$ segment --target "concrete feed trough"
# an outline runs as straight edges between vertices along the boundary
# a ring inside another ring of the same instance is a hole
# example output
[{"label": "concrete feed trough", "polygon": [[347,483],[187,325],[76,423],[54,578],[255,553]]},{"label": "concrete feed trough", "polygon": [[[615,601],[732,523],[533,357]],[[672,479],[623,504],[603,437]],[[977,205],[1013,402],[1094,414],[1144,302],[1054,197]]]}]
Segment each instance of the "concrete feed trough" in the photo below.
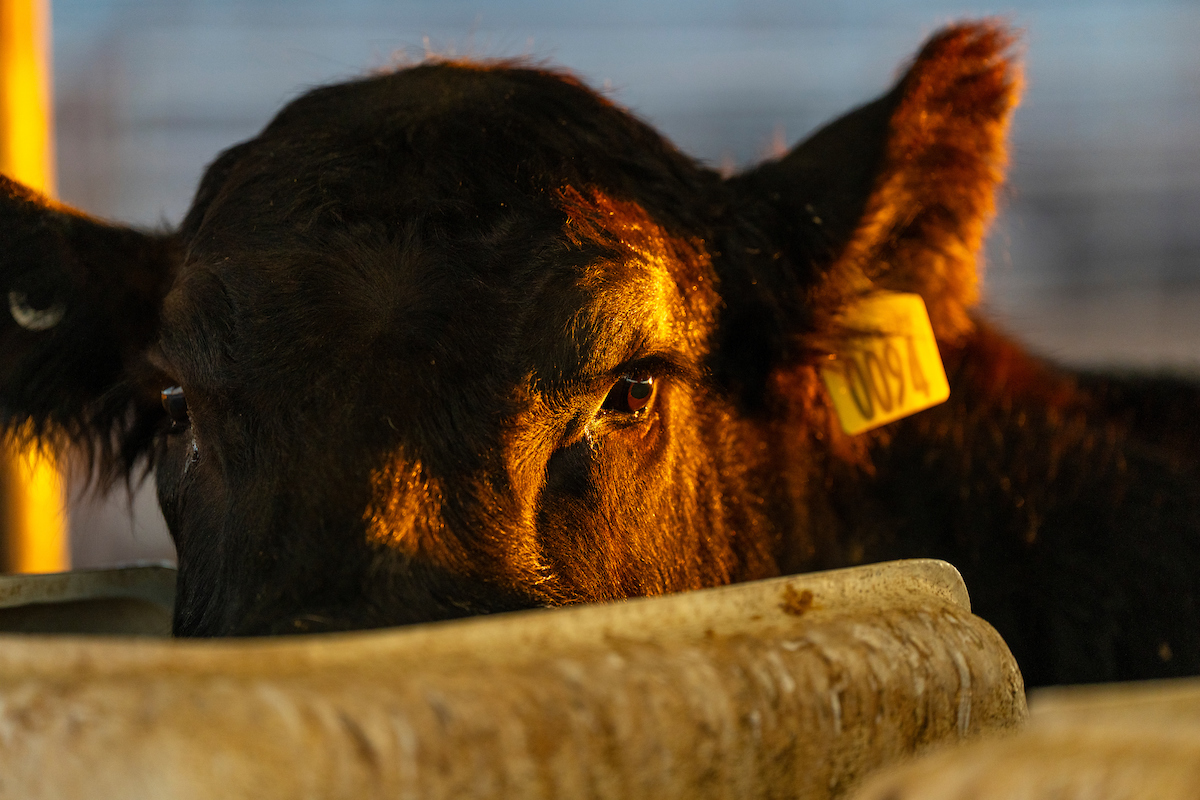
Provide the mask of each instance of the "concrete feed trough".
[{"label": "concrete feed trough", "polygon": [[1030,700],[1030,723],[1018,734],[947,749],[874,776],[854,800],[1061,800],[1074,797],[1083,800],[1193,800],[1200,796],[1200,679],[1181,679],[1106,686],[1059,687],[1036,690]]},{"label": "concrete feed trough", "polygon": [[1027,716],[1021,676],[1004,642],[987,623],[970,614],[966,592],[955,568],[938,561],[909,561],[786,578],[619,604],[527,612],[374,632],[256,640],[168,641],[114,637],[10,635],[0,636],[0,798],[198,798],[567,797],[660,798],[839,797],[873,769],[936,745],[1018,727]]}]

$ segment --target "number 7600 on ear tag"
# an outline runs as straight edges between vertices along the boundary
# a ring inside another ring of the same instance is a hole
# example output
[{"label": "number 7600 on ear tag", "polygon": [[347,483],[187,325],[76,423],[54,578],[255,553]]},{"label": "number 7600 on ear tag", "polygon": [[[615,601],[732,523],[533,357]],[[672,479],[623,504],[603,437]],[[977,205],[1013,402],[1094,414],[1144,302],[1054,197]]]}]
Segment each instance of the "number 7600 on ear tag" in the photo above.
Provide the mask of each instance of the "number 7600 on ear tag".
[{"label": "number 7600 on ear tag", "polygon": [[925,305],[920,295],[907,293],[877,293],[861,300],[851,309],[846,321],[848,327],[863,334],[849,339],[843,350],[822,367],[821,373],[844,431],[852,436],[944,402],[949,396],[949,387]]}]

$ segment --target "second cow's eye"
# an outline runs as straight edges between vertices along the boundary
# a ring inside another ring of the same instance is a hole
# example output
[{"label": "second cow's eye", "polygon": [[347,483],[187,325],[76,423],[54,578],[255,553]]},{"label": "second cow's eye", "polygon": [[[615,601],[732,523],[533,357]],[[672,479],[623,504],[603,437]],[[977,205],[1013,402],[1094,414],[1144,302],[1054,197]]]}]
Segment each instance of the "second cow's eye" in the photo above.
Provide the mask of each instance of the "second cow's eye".
[{"label": "second cow's eye", "polygon": [[602,405],[601,410],[629,414],[636,414],[645,410],[651,403],[655,394],[655,386],[653,377],[648,375],[624,375],[611,388]]},{"label": "second cow's eye", "polygon": [[189,417],[187,403],[183,390],[180,386],[172,386],[161,390],[161,401],[164,408],[172,422],[173,429],[181,429],[189,425]]}]

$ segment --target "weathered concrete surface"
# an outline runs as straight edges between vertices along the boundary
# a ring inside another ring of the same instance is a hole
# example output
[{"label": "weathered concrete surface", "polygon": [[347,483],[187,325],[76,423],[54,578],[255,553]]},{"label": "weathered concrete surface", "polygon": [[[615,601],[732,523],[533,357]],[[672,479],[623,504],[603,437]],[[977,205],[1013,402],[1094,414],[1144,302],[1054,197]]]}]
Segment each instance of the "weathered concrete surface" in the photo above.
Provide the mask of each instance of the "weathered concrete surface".
[{"label": "weathered concrete surface", "polygon": [[1105,687],[1067,687],[1037,690],[1030,699],[1030,723],[1022,733],[951,748],[877,775],[855,796],[856,800],[967,800],[1073,800],[1186,800],[1200,799],[1200,678],[1171,681],[1135,683]]},{"label": "weathered concrete surface", "polygon": [[381,798],[502,797],[725,798],[838,796],[872,769],[932,745],[1014,727],[1026,718],[1022,681],[1006,645],[988,624],[971,615],[958,572],[942,562],[916,561],[795,577],[620,604],[522,613],[379,632],[269,640],[171,641],[82,637],[0,637],[0,798]]}]

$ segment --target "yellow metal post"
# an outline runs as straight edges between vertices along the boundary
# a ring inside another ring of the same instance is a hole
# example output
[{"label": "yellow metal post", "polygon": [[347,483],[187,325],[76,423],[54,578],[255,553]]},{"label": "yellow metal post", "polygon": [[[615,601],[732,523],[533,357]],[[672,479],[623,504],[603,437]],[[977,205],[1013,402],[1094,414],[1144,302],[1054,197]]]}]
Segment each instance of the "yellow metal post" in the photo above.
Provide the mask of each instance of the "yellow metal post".
[{"label": "yellow metal post", "polygon": [[[0,170],[17,180],[52,196],[55,188],[52,115],[49,0],[0,0]],[[5,509],[6,569],[17,572],[51,572],[69,569],[69,553],[62,477],[52,460],[32,447],[6,442],[0,449],[3,465]]]}]

